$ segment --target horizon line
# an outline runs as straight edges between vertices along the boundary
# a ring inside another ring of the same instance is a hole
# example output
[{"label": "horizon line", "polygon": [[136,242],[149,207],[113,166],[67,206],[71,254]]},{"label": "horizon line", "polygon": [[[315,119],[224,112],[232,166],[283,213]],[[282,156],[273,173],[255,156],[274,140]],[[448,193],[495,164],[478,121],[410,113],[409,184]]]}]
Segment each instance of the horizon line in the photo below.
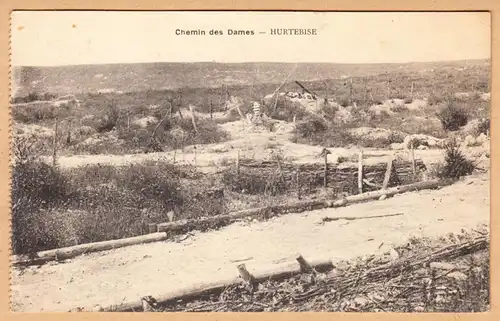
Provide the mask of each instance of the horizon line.
[{"label": "horizon line", "polygon": [[258,63],[265,64],[325,64],[348,65],[369,65],[392,64],[401,64],[424,63],[437,63],[456,62],[479,61],[484,60],[491,61],[491,57],[486,58],[469,58],[461,59],[439,60],[419,60],[399,62],[317,62],[296,62],[274,61],[236,61],[228,62],[212,60],[198,61],[148,61],[126,62],[115,62],[93,63],[70,64],[56,65],[11,65],[11,68],[54,68],[61,67],[84,66],[120,65],[147,64],[159,64],[163,63],[170,64],[193,64],[200,63],[223,64],[254,64]]}]

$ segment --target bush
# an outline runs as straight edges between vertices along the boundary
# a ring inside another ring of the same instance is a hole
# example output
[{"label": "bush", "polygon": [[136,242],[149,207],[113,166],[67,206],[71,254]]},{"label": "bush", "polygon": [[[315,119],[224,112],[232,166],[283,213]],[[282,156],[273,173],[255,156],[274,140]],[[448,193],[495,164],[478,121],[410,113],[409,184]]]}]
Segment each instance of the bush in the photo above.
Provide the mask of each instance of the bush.
[{"label": "bush", "polygon": [[309,116],[302,121],[298,122],[295,128],[295,134],[302,138],[312,137],[313,136],[324,132],[328,129],[328,125],[326,121],[316,116]]},{"label": "bush", "polygon": [[306,109],[303,105],[298,102],[292,101],[285,97],[279,96],[276,102],[276,108],[274,108],[274,99],[262,105],[262,112],[266,114],[270,118],[289,122],[293,121],[294,116],[296,120],[302,120],[311,115]]},{"label": "bush", "polygon": [[73,196],[70,187],[70,181],[55,168],[40,161],[30,153],[31,148],[26,141],[16,139],[13,146],[16,162],[12,169],[12,190],[11,194],[12,208],[12,248],[15,253],[30,253],[41,248],[45,249],[56,246],[58,241],[47,231],[55,226],[56,230],[58,225],[49,226],[45,217],[54,207],[65,208]]},{"label": "bush", "polygon": [[96,129],[99,133],[108,132],[115,128],[119,119],[119,110],[117,106],[113,103],[114,104],[109,105],[105,115],[101,120],[101,122]]},{"label": "bush", "polygon": [[490,128],[490,119],[483,119],[479,124],[477,129],[476,136],[478,136],[481,134],[483,134],[489,136]]},{"label": "bush", "polygon": [[472,174],[477,165],[472,161],[466,158],[460,149],[458,144],[454,139],[445,144],[445,161],[444,165],[440,165],[437,169],[437,177],[443,179],[459,179],[460,177]]},{"label": "bush", "polygon": [[62,114],[62,111],[66,111],[52,105],[48,102],[43,102],[41,103],[36,103],[36,105],[13,106],[12,111],[13,119],[19,122],[24,123],[37,123],[42,121],[51,120],[55,119],[58,115],[61,119],[67,115]]},{"label": "bush", "polygon": [[469,116],[467,112],[464,108],[457,104],[453,102],[448,102],[446,106],[437,114],[438,119],[440,120],[444,130],[451,131],[456,131],[461,127],[467,124]]},{"label": "bush", "polygon": [[12,195],[13,210],[12,221],[12,247],[15,254],[28,254],[44,250],[85,243],[136,236],[146,233],[148,223],[158,223],[170,221],[166,213],[174,211],[176,219],[186,219],[220,214],[225,211],[225,204],[222,193],[208,193],[214,182],[202,179],[201,174],[191,167],[175,167],[171,164],[147,162],[142,164],[119,167],[108,165],[90,165],[62,172],[38,160],[17,163],[13,170]]}]

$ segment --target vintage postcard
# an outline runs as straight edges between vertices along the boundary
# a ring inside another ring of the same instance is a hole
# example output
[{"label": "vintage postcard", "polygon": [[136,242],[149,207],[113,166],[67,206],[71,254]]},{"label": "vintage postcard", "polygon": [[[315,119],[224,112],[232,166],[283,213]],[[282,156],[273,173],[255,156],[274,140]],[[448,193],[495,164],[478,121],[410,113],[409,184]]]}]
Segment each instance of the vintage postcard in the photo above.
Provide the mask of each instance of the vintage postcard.
[{"label": "vintage postcard", "polygon": [[15,312],[284,312],[490,312],[490,221],[491,17],[489,12],[416,12],[86,11],[14,11],[11,15],[11,218],[10,309]]}]

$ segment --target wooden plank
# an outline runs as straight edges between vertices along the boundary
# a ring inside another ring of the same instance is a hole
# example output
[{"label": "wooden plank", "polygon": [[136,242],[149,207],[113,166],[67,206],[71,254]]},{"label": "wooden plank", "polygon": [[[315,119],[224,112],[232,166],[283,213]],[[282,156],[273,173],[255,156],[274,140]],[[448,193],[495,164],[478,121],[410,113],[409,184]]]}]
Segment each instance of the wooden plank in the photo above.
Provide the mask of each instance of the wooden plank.
[{"label": "wooden plank", "polygon": [[358,155],[358,193],[361,194],[363,193],[363,151],[361,150]]},{"label": "wooden plank", "polygon": [[387,189],[390,179],[393,170],[394,154],[391,154],[387,164],[387,168],[385,174],[384,180],[382,185],[382,189]]},{"label": "wooden plank", "polygon": [[412,169],[413,176],[415,177],[416,173],[415,159],[414,150],[414,146],[413,142],[410,142],[410,147],[411,145],[410,152],[410,158]]}]

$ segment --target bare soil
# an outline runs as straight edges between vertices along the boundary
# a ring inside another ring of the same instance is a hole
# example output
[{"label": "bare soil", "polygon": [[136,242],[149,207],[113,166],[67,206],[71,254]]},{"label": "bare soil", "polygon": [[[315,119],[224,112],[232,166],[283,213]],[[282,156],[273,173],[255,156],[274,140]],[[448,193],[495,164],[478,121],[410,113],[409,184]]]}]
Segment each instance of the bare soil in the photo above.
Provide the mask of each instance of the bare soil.
[{"label": "bare soil", "polygon": [[[436,191],[428,190],[400,195],[379,201],[355,205],[343,208],[318,210],[299,214],[289,214],[263,222],[242,221],[219,230],[202,233],[193,233],[183,237],[176,242],[162,242],[134,246],[80,256],[62,263],[53,263],[38,267],[34,266],[24,269],[12,268],[12,310],[28,312],[49,311],[66,311],[79,307],[115,305],[147,295],[155,295],[187,287],[197,283],[208,283],[221,279],[227,279],[237,275],[236,265],[243,261],[250,271],[263,270],[294,261],[297,253],[301,253],[308,260],[330,258],[334,261],[344,260],[375,253],[387,252],[390,248],[406,243],[412,237],[436,237],[469,229],[480,224],[489,225],[490,202],[489,173],[482,173],[469,177],[455,184]],[[404,213],[399,216],[348,221],[341,220],[320,224],[324,216],[373,216]]]},{"label": "bare soil", "polygon": [[[96,155],[84,155],[62,156],[58,158],[59,165],[63,168],[72,168],[92,164],[121,166],[149,161],[164,161],[197,166],[200,171],[208,173],[216,171],[223,166],[233,164],[236,160],[239,150],[241,158],[260,160],[269,159],[273,152],[280,151],[285,160],[300,163],[322,163],[324,158],[319,156],[324,147],[290,142],[294,125],[284,122],[279,122],[276,132],[270,132],[263,128],[254,128],[241,120],[220,125],[231,135],[231,140],[224,143],[189,146],[181,150],[145,154],[109,155],[102,154]],[[364,164],[375,164],[386,161],[391,154],[403,159],[409,159],[409,150],[394,151],[371,148],[364,148]],[[330,148],[329,162],[336,163],[339,157],[357,161],[357,155],[360,149],[356,147],[346,147],[344,148]],[[443,150],[439,149],[415,150],[415,157],[423,160],[428,165],[443,161]],[[471,147],[464,150],[466,155],[474,158],[488,152],[489,146],[484,146]],[[488,167],[484,162],[477,164],[481,167]],[[46,161],[52,161],[49,156]]]}]

